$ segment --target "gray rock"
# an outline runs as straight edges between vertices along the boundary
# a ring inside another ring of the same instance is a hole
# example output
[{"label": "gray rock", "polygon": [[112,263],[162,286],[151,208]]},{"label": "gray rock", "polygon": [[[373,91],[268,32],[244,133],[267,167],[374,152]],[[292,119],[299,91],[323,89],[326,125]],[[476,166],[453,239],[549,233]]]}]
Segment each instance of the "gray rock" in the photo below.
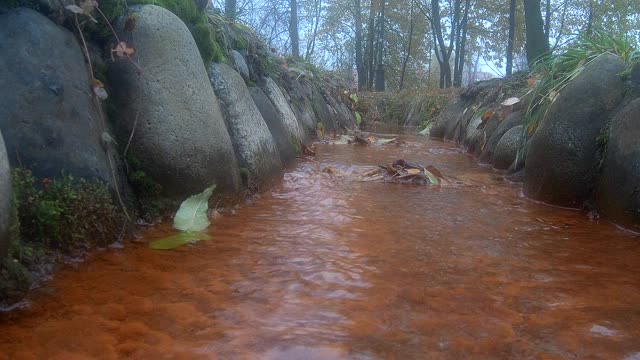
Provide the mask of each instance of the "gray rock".
[{"label": "gray rock", "polygon": [[211,83],[220,102],[224,118],[241,167],[248,169],[250,173],[249,182],[250,188],[256,190],[263,184],[270,181],[280,173],[282,166],[278,150],[268,127],[260,112],[256,106],[241,76],[226,64],[215,64],[211,66],[210,75]]},{"label": "gray rock", "polygon": [[604,215],[613,220],[631,226],[640,227],[640,99],[636,99],[622,110],[612,121],[608,142],[607,152],[604,160],[597,198],[597,206]]},{"label": "gray rock", "polygon": [[0,128],[3,132],[10,161],[13,166],[22,166],[31,170],[38,177],[57,177],[63,171],[76,177],[96,178],[113,185],[107,153],[101,144],[102,132],[108,130],[90,92],[88,71],[83,54],[74,34],[56,25],[42,15],[30,9],[18,8],[0,16]]},{"label": "gray rock", "polygon": [[[117,112],[115,121],[119,143],[126,143],[136,123],[130,150],[140,161],[145,172],[162,186],[164,195],[179,198],[199,192],[214,183],[224,192],[234,192],[239,189],[240,174],[230,138],[198,49],[189,31],[179,18],[169,11],[154,5],[130,6],[128,13],[118,21],[117,28],[121,39],[136,49],[135,59],[144,71],[143,75],[139,75],[137,69],[126,59],[117,60],[109,72],[113,91],[112,98]],[[132,34],[122,29],[127,15],[137,13],[136,28]]]},{"label": "gray rock", "polygon": [[266,78],[263,90],[265,94],[271,101],[278,116],[282,118],[282,122],[287,130],[289,137],[299,144],[303,144],[306,140],[305,132],[299,123],[285,96],[277,84],[270,78]]},{"label": "gray rock", "polygon": [[312,108],[315,114],[317,121],[323,124],[326,132],[328,134],[334,131],[337,131],[337,127],[335,117],[333,110],[329,108],[322,95],[318,92],[314,91],[312,101]]},{"label": "gray rock", "polygon": [[463,116],[465,112],[466,106],[462,100],[458,100],[450,103],[443,108],[443,109],[434,120],[431,128],[430,129],[430,137],[437,139],[442,139],[444,138],[448,128],[454,126],[449,124],[453,124],[457,125]]},{"label": "gray rock", "polygon": [[292,102],[291,107],[299,122],[302,127],[307,135],[315,134],[317,120],[309,102],[305,100],[301,102]]},{"label": "gray rock", "polygon": [[468,151],[473,152],[473,150],[482,140],[484,132],[484,125],[481,117],[477,116],[470,121],[467,127],[465,132],[463,144],[468,150]]},{"label": "gray rock", "polygon": [[497,128],[491,136],[485,146],[480,158],[480,161],[486,163],[491,163],[495,149],[498,143],[504,134],[511,129],[516,126],[524,124],[524,119],[521,111],[516,111],[509,115],[506,119],[499,124]]},{"label": "gray rock", "polygon": [[233,49],[230,53],[233,64],[233,68],[240,74],[245,81],[248,81],[250,78],[250,74],[249,69],[246,62],[244,58],[238,51],[234,50]]},{"label": "gray rock", "polygon": [[523,125],[519,125],[510,129],[502,136],[497,145],[493,157],[493,164],[496,169],[507,170],[512,164],[516,158],[517,153],[522,144],[522,137]]},{"label": "gray rock", "polygon": [[5,145],[1,131],[0,133],[0,260],[4,259],[7,255],[8,250],[10,243],[9,233],[10,209],[12,201],[11,180],[9,161],[6,151]]},{"label": "gray rock", "polygon": [[631,73],[631,81],[633,85],[636,89],[640,89],[640,63],[633,65],[633,67]]},{"label": "gray rock", "polygon": [[580,207],[590,198],[594,186],[598,160],[597,156],[598,150],[597,139],[603,127],[611,117],[610,113],[623,99],[624,84],[619,75],[625,68],[623,61],[615,55],[602,55],[585,68],[580,75],[569,84],[550,107],[547,114],[529,143],[525,168],[524,193],[534,199],[561,206]]},{"label": "gray rock", "polygon": [[277,146],[282,164],[286,166],[290,165],[295,161],[296,153],[296,149],[292,141],[288,130],[282,119],[279,115],[271,102],[260,88],[254,87],[250,87],[249,91],[256,106],[260,112]]}]

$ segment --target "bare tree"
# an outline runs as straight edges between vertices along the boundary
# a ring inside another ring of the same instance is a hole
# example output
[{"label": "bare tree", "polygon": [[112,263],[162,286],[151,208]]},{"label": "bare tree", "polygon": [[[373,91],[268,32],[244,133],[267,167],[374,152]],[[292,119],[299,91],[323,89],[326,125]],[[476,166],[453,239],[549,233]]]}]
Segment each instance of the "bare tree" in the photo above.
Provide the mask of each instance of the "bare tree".
[{"label": "bare tree", "polygon": [[506,58],[506,76],[513,74],[513,60],[514,52],[515,34],[516,18],[515,19],[516,12],[516,0],[510,0],[509,19],[509,26],[507,47]]},{"label": "bare tree", "polygon": [[300,58],[299,41],[298,16],[298,9],[297,0],[289,0],[290,9],[289,34],[291,46],[292,54],[293,58]]},{"label": "bare tree", "polygon": [[527,60],[530,66],[549,51],[549,45],[545,37],[544,26],[542,18],[540,0],[524,0],[525,21],[526,31],[526,46]]}]

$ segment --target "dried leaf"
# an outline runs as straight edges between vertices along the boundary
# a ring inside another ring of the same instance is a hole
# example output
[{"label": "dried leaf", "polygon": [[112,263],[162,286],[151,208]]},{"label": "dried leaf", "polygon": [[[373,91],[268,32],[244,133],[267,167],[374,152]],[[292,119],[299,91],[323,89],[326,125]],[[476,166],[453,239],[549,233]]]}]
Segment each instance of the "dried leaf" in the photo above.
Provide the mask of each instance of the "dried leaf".
[{"label": "dried leaf", "polygon": [[316,156],[316,152],[314,151],[306,145],[303,145],[303,152],[305,155],[312,156]]},{"label": "dried leaf", "polygon": [[494,112],[490,110],[483,114],[481,118],[482,121],[485,122],[491,118],[494,114]]},{"label": "dried leaf", "polygon": [[86,0],[80,2],[80,8],[83,10],[84,14],[90,14],[94,11],[96,6],[98,6],[97,2],[93,0]]},{"label": "dried leaf", "polygon": [[367,139],[365,139],[357,135],[354,138],[354,143],[361,145],[368,146],[370,143],[371,142]]},{"label": "dried leaf", "polygon": [[117,57],[131,56],[135,53],[135,49],[128,47],[127,43],[120,41],[116,46],[116,47],[111,49],[112,56],[115,53]]},{"label": "dried leaf", "polygon": [[102,82],[96,79],[95,78],[92,85],[92,89],[95,95],[101,100],[105,100],[108,98],[108,94],[106,91]]},{"label": "dried leaf", "polygon": [[407,169],[407,174],[412,175],[420,175],[418,174],[422,173],[422,171],[418,169]]},{"label": "dried leaf", "polygon": [[128,16],[124,26],[124,30],[127,32],[132,32],[135,30],[137,17],[139,15],[135,14],[132,14]]},{"label": "dried leaf", "polygon": [[376,143],[377,141],[376,137],[372,136],[370,136],[366,139],[370,142],[368,143]]},{"label": "dried leaf", "polygon": [[76,14],[83,14],[85,13],[83,9],[76,5],[72,4],[70,5],[66,5],[65,8],[70,11]]}]

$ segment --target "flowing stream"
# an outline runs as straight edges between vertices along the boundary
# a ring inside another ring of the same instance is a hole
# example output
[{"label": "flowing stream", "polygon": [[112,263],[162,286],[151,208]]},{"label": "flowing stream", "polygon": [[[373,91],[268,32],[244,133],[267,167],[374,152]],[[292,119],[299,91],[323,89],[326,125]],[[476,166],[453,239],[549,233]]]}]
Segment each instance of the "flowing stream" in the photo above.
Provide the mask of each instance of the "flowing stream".
[{"label": "flowing stream", "polygon": [[[74,266],[67,266],[30,295],[28,308],[2,315],[0,322],[0,359],[82,359],[86,358],[193,359],[464,359],[538,358],[543,359],[640,359],[640,238],[606,221],[591,221],[584,213],[541,205],[522,197],[520,185],[504,181],[503,174],[482,166],[455,145],[408,136],[406,145],[363,146],[316,144],[316,161],[337,171],[326,174],[318,163],[301,161],[276,187],[231,214],[220,217],[208,231],[215,239],[165,252],[148,249],[147,242],[172,234],[169,226],[155,227],[123,249],[107,249]],[[460,182],[442,187],[356,181],[354,175],[398,159],[433,165]]]}]

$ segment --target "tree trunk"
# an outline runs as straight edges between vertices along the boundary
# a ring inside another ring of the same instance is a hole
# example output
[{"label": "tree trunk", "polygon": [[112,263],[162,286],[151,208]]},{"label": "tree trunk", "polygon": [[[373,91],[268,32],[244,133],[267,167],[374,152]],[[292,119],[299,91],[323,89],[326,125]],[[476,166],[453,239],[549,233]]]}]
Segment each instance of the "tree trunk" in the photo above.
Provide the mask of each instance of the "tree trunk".
[{"label": "tree trunk", "polygon": [[371,5],[369,17],[368,32],[367,46],[368,66],[368,72],[367,89],[372,90],[373,83],[374,77],[374,58],[375,50],[374,52],[375,30],[375,21],[376,7],[374,1],[376,0],[371,0]]},{"label": "tree trunk", "polygon": [[415,27],[414,0],[411,0],[410,15],[410,25],[408,43],[406,49],[405,57],[403,63],[400,80],[399,89],[402,90],[404,86],[407,65],[411,56],[412,45],[412,41]]},{"label": "tree trunk", "polygon": [[551,0],[546,0],[545,17],[544,31],[545,35],[545,41],[549,47],[550,33],[551,13]]},{"label": "tree trunk", "polygon": [[587,26],[586,33],[587,37],[591,37],[593,32],[593,24],[594,6],[593,2],[595,1],[591,0],[589,2],[589,9]]},{"label": "tree trunk", "polygon": [[290,15],[289,32],[292,51],[292,56],[296,59],[300,57],[299,44],[298,18],[298,11],[297,0],[289,0],[290,8]]},{"label": "tree trunk", "polygon": [[358,90],[363,90],[366,86],[367,80],[367,76],[364,64],[363,57],[362,27],[362,15],[361,0],[355,0],[355,13],[354,19],[356,23],[355,26],[355,58],[356,65],[358,84]]},{"label": "tree trunk", "polygon": [[322,0],[317,0],[315,12],[315,17],[312,36],[308,43],[305,56],[306,61],[310,62],[312,56],[315,50],[316,38],[317,38],[318,28],[320,20],[320,16],[322,8]]},{"label": "tree trunk", "polygon": [[237,4],[237,0],[225,0],[225,17],[230,21],[235,21],[236,19]]},{"label": "tree trunk", "polygon": [[378,39],[379,43],[378,48],[377,63],[375,77],[375,90],[380,92],[385,91],[385,71],[383,62],[384,46],[385,19],[385,6],[386,0],[382,0],[380,8],[379,27],[379,32]]},{"label": "tree trunk", "polygon": [[506,75],[508,76],[513,73],[513,63],[515,36],[516,16],[516,0],[510,0],[509,21],[509,27],[507,48],[506,59]]},{"label": "tree trunk", "polygon": [[544,26],[542,18],[540,0],[524,0],[525,21],[526,33],[526,45],[527,61],[530,66],[537,60],[544,56],[548,52],[549,44],[545,40]]},{"label": "tree trunk", "polygon": [[447,88],[451,86],[451,68],[449,61],[452,53],[453,37],[455,30],[455,24],[457,20],[454,15],[454,20],[452,27],[451,38],[448,49],[443,38],[439,4],[439,0],[431,0],[431,16],[429,19],[431,22],[433,35],[435,46],[435,52],[440,68],[440,88]]},{"label": "tree trunk", "polygon": [[460,25],[462,28],[461,36],[459,38],[457,47],[459,47],[459,50],[456,50],[456,54],[454,76],[453,87],[461,87],[464,68],[466,43],[467,38],[468,24],[468,16],[470,5],[470,0],[466,0],[465,5],[464,14]]}]

